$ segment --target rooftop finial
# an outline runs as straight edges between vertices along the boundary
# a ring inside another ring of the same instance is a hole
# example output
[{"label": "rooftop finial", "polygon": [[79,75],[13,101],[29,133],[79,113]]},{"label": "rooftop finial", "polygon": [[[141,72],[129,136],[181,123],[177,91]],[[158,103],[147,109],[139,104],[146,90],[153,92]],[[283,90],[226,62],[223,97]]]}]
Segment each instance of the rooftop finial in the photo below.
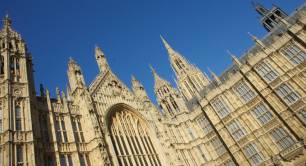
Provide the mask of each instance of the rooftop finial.
[{"label": "rooftop finial", "polygon": [[7,12],[3,20],[3,22],[4,27],[10,27],[11,25],[11,20]]},{"label": "rooftop finial", "polygon": [[241,66],[241,63],[237,57],[232,53],[228,50],[227,51],[227,52],[231,57],[234,63],[239,67]]},{"label": "rooftop finial", "polygon": [[257,38],[257,37],[253,35],[249,32],[248,33],[248,34],[256,44],[262,48],[265,48],[265,46],[262,41]]},{"label": "rooftop finial", "polygon": [[267,9],[261,4],[257,2],[252,1],[252,4],[255,9],[261,16],[264,16],[270,11]]}]

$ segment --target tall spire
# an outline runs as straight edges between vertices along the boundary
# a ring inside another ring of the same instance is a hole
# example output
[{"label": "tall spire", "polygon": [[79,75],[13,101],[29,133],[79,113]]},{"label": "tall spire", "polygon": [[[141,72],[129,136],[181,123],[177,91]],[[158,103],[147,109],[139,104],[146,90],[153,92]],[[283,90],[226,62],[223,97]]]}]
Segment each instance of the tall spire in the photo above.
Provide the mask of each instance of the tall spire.
[{"label": "tall spire", "polygon": [[170,56],[176,53],[173,49],[163,37],[161,34],[160,37],[164,45],[168,52],[169,56]]},{"label": "tall spire", "polygon": [[186,73],[186,71],[191,69],[192,67],[186,59],[180,54],[174,50],[162,36],[160,36],[162,41],[164,45],[167,50],[169,57],[171,65],[172,69],[173,68],[176,75],[179,76],[183,73]]},{"label": "tall spire", "polygon": [[95,48],[95,56],[100,72],[105,73],[108,69],[109,71],[109,66],[105,57],[105,55],[99,46],[96,45]]}]

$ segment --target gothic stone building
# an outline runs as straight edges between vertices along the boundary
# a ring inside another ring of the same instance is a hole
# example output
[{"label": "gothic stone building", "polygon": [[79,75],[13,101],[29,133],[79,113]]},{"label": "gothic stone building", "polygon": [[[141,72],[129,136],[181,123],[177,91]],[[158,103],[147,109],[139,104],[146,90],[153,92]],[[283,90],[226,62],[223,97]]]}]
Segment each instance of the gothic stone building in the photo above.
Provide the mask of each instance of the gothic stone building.
[{"label": "gothic stone building", "polygon": [[262,16],[260,21],[269,33],[261,40],[250,34],[255,44],[239,59],[230,53],[234,64],[219,77],[211,71],[211,79],[176,51],[162,38],[169,55],[170,62],[176,76],[177,89],[152,70],[155,80],[154,90],[157,98],[158,108],[150,101],[141,83],[132,76],[132,91],[116,77],[110,68],[101,49],[96,47],[95,56],[100,72],[90,85],[86,85],[80,66],[73,59],[69,60],[67,73],[69,82],[66,93],[56,88],[56,98],[50,98],[50,92],[42,87],[40,89],[40,96],[36,96],[34,83],[32,58],[27,49],[25,42],[17,32],[12,29],[11,21],[7,15],[3,21],[3,26],[0,33],[0,166],[73,166],[95,166],[112,165],[133,166],[157,165],[190,166],[199,165],[212,166],[216,165],[229,166],[240,165],[244,166],[253,165],[304,165],[306,161],[305,142],[306,130],[306,44],[306,3],[289,16],[276,5],[270,11],[259,4],[255,4],[256,11]]}]

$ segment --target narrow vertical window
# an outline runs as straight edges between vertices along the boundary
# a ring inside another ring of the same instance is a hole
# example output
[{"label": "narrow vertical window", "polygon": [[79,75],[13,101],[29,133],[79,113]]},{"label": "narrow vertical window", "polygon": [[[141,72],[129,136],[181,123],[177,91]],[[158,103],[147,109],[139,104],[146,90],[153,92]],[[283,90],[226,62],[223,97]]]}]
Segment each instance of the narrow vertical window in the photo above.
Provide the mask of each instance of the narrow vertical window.
[{"label": "narrow vertical window", "polygon": [[281,49],[280,52],[294,64],[297,65],[301,63],[306,59],[306,55],[305,52],[302,51],[297,45],[292,42],[290,42]]},{"label": "narrow vertical window", "polygon": [[63,166],[67,166],[66,159],[65,155],[64,154],[60,154],[60,165]]},{"label": "narrow vertical window", "polygon": [[3,104],[4,103],[0,102],[0,133],[4,132],[3,131]]},{"label": "narrow vertical window", "polygon": [[84,160],[84,155],[82,154],[79,155],[80,161],[80,165],[82,166],[86,166],[85,159]]},{"label": "narrow vertical window", "polygon": [[236,164],[232,161],[234,160],[230,159],[224,162],[224,166],[236,166]]},{"label": "narrow vertical window", "polygon": [[62,139],[60,125],[59,118],[58,116],[55,122],[56,137],[58,142],[62,142]]},{"label": "narrow vertical window", "polygon": [[296,102],[296,101],[300,99],[300,97],[298,93],[287,83],[284,83],[280,85],[276,90],[276,92],[282,99],[286,104],[291,105]]},{"label": "narrow vertical window", "polygon": [[255,69],[262,78],[268,83],[269,83],[277,78],[279,74],[278,73],[268,62],[262,61],[264,62],[260,62],[257,66],[256,64]]},{"label": "narrow vertical window", "polygon": [[303,122],[306,123],[306,108],[303,109],[298,112],[298,115]]},{"label": "narrow vertical window", "polygon": [[16,75],[20,76],[20,69],[19,58],[16,58]]},{"label": "narrow vertical window", "polygon": [[217,97],[217,98],[213,100],[212,105],[213,107],[216,111],[218,115],[221,119],[227,116],[231,111],[225,102],[221,97]]},{"label": "narrow vertical window", "polygon": [[226,150],[220,139],[218,137],[214,137],[211,141],[211,143],[217,155],[220,156],[226,152]]},{"label": "narrow vertical window", "polygon": [[88,166],[92,165],[90,164],[90,160],[88,154],[85,154],[85,157],[87,165]]},{"label": "narrow vertical window", "polygon": [[73,166],[73,162],[72,159],[71,154],[69,154],[67,155],[68,159],[69,166]]},{"label": "narrow vertical window", "polygon": [[246,103],[253,99],[255,96],[255,94],[245,82],[242,81],[238,83],[235,87],[235,89],[238,94],[244,101]]},{"label": "narrow vertical window", "polygon": [[187,127],[187,131],[192,141],[193,139],[194,141],[195,137],[191,128],[187,126],[185,127]]},{"label": "narrow vertical window", "polygon": [[19,105],[15,106],[15,126],[16,124],[15,128],[16,126],[16,131],[18,131],[22,130],[21,119],[21,109]]},{"label": "narrow vertical window", "polygon": [[170,101],[174,109],[178,112],[179,112],[178,106],[173,97],[171,95],[170,97]]},{"label": "narrow vertical window", "polygon": [[78,121],[78,126],[80,137],[82,142],[85,142],[83,131],[81,125],[80,121]]},{"label": "narrow vertical window", "polygon": [[4,73],[4,58],[1,54],[0,61],[0,66],[1,64],[0,69],[0,75],[3,75]]},{"label": "narrow vertical window", "polygon": [[22,145],[17,145],[16,148],[16,158],[17,166],[23,166],[24,165],[23,158],[23,149]]},{"label": "narrow vertical window", "polygon": [[63,140],[66,144],[68,142],[67,133],[64,120],[63,118],[61,121],[61,124],[62,132],[64,140]]},{"label": "narrow vertical window", "polygon": [[75,142],[80,142],[78,131],[76,123],[77,123],[76,120],[77,119],[73,119],[72,125],[75,138]]},{"label": "narrow vertical window", "polygon": [[201,156],[204,161],[207,161],[207,158],[206,158],[204,153],[202,149],[201,150],[201,145],[197,145],[196,148],[197,146],[198,152],[199,152]]}]

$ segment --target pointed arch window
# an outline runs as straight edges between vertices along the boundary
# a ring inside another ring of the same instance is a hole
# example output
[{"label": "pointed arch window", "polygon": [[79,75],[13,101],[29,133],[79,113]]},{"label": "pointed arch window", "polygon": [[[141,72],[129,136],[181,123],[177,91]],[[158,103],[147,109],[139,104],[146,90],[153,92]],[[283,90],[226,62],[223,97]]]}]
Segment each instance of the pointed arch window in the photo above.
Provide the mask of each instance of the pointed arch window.
[{"label": "pointed arch window", "polygon": [[172,96],[170,96],[170,101],[174,109],[178,112],[179,112],[178,106],[176,102]]},{"label": "pointed arch window", "polygon": [[21,114],[21,107],[18,105],[16,105],[15,108],[15,125],[16,131],[21,131],[22,129]]},{"label": "pointed arch window", "polygon": [[119,110],[116,110],[111,117],[110,120],[109,130],[111,134],[110,135],[111,139],[119,165],[161,165],[159,157],[155,148],[151,137],[149,133],[149,129],[145,121],[132,112],[123,108],[119,108]]}]

